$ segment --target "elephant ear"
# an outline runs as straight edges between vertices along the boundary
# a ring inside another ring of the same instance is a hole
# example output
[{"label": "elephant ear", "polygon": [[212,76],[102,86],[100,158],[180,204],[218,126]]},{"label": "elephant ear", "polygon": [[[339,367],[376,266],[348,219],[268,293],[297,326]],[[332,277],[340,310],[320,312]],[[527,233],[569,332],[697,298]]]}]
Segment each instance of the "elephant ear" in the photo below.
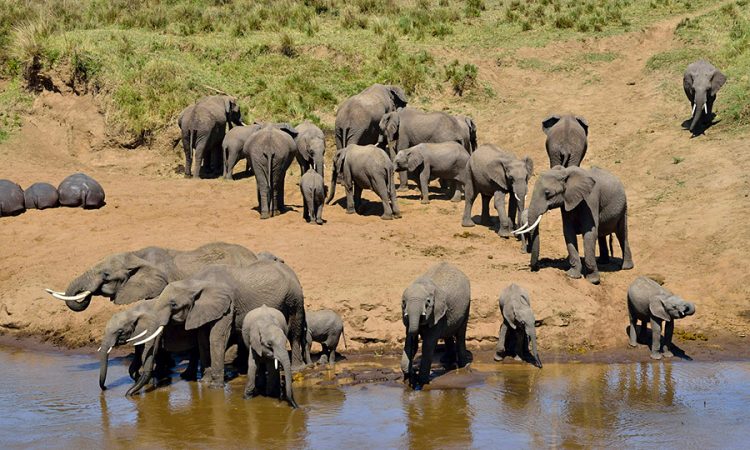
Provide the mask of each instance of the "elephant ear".
[{"label": "elephant ear", "polygon": [[131,253],[126,256],[125,264],[129,274],[127,282],[123,284],[117,292],[113,299],[114,303],[119,305],[132,303],[141,300],[157,298],[168,284],[167,275],[160,268]]},{"label": "elephant ear", "polygon": [[224,109],[226,115],[229,116],[232,111],[233,111],[236,101],[233,97],[227,96],[223,97]]},{"label": "elephant ear", "polygon": [[281,123],[276,125],[276,128],[290,135],[293,139],[297,137],[299,133],[297,131],[291,124],[287,123]]},{"label": "elephant ear", "polygon": [[533,161],[531,157],[527,155],[523,160],[526,168],[527,174],[526,180],[528,181],[534,173],[534,165]]},{"label": "elephant ear", "polygon": [[564,205],[566,211],[571,211],[590,195],[595,185],[595,180],[582,169],[578,167],[570,167],[563,170],[567,174],[565,182],[565,188],[563,193]]},{"label": "elephant ear", "polygon": [[401,108],[405,107],[408,103],[408,99],[405,93],[401,87],[397,86],[389,86],[389,91],[393,102],[396,108]]},{"label": "elephant ear", "polygon": [[652,316],[667,322],[671,321],[671,317],[666,310],[664,302],[666,299],[666,297],[662,295],[657,295],[650,301],[649,306],[649,310]]},{"label": "elephant ear", "polygon": [[477,144],[477,134],[476,136],[477,129],[475,123],[471,117],[465,117],[464,119],[469,130],[470,142],[470,147],[472,151],[476,150]]},{"label": "elephant ear", "polygon": [[208,323],[219,319],[231,311],[232,305],[232,301],[234,296],[231,288],[225,284],[217,283],[202,282],[194,284],[193,289],[194,302],[185,322],[185,330],[191,330],[196,329]]},{"label": "elephant ear", "polygon": [[586,136],[588,136],[588,131],[589,127],[588,123],[584,117],[580,116],[575,116],[575,119],[583,129]]},{"label": "elephant ear", "polygon": [[422,152],[418,150],[414,151],[411,151],[407,157],[407,167],[408,171],[413,172],[417,170],[420,165],[424,164],[424,156]]},{"label": "elephant ear", "polygon": [[493,182],[499,186],[502,190],[507,192],[509,189],[506,170],[507,165],[510,161],[504,158],[496,158],[491,161],[487,166],[487,171],[490,178]]},{"label": "elephant ear", "polygon": [[558,115],[553,115],[546,118],[542,121],[542,127],[545,134],[549,134],[550,129],[559,121],[561,117]]},{"label": "elephant ear", "polygon": [[334,160],[334,164],[336,172],[340,174],[343,174],[343,167],[346,155],[346,150],[344,149],[340,149],[335,156]]},{"label": "elephant ear", "polygon": [[504,319],[509,326],[514,330],[517,328],[516,321],[517,323],[517,318],[515,309],[513,301],[506,302],[505,308],[503,308],[502,313]]},{"label": "elephant ear", "polygon": [[437,325],[440,320],[444,317],[447,312],[447,303],[445,291],[436,286],[433,292],[434,297],[433,320],[433,326]]},{"label": "elephant ear", "polygon": [[395,138],[398,133],[400,122],[400,117],[398,112],[391,112],[384,115],[381,119],[380,124],[381,132],[389,139]]},{"label": "elephant ear", "polygon": [[711,78],[711,94],[716,95],[719,90],[725,83],[727,79],[723,73],[717,69],[714,72]]},{"label": "elephant ear", "polygon": [[691,96],[694,95],[693,82],[693,78],[692,74],[688,71],[686,71],[683,78],[683,87],[686,93],[689,93]]}]

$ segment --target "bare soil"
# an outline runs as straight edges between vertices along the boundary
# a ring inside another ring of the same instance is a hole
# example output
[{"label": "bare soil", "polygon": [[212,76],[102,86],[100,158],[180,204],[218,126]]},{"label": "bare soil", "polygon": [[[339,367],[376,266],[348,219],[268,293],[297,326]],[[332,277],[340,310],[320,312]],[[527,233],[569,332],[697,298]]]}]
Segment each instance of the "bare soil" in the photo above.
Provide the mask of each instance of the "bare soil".
[{"label": "bare soil", "polygon": [[[478,126],[479,139],[534,158],[538,173],[548,165],[540,121],[551,113],[572,111],[590,121],[590,146],[583,166],[604,166],[622,179],[628,192],[630,241],[636,268],[619,272],[617,262],[602,268],[601,286],[565,277],[566,254],[558,211],[547,214],[541,224],[543,269],[532,274],[518,242],[499,238],[494,231],[480,225],[470,229],[460,227],[463,205],[436,195],[430,205],[421,205],[416,189],[399,195],[404,219],[380,221],[381,206],[371,191],[363,195],[371,202],[363,215],[347,215],[340,203],[324,208],[325,226],[310,225],[303,222],[296,163],[287,177],[287,202],[294,210],[268,220],[259,220],[253,177],[232,181],[183,179],[176,168],[184,162],[180,148],[170,148],[178,129],[163,133],[150,148],[124,149],[109,138],[98,98],[66,92],[39,94],[19,134],[0,146],[0,178],[9,178],[25,187],[39,180],[56,184],[73,172],[82,171],[96,178],[106,189],[107,205],[99,210],[59,208],[0,219],[0,334],[37,337],[68,348],[96,345],[107,319],[118,307],[98,297],[84,313],[74,313],[45,293],[43,288],[63,289],[70,280],[108,254],[154,245],[186,250],[216,240],[239,243],[255,251],[268,250],[284,258],[300,277],[309,309],[333,308],[344,316],[349,350],[378,353],[394,349],[404,337],[399,304],[404,287],[440,259],[454,262],[472,281],[472,305],[468,336],[471,349],[493,347],[500,323],[497,296],[512,281],[529,289],[537,319],[544,320],[538,331],[541,354],[582,356],[627,348],[626,288],[636,276],[646,274],[663,279],[666,287],[697,304],[697,315],[677,322],[676,331],[693,333],[675,341],[689,354],[699,348],[710,354],[745,356],[750,324],[750,263],[746,254],[750,240],[750,159],[747,135],[715,127],[693,140],[680,125],[690,114],[688,101],[664,90],[663,83],[680,85],[681,79],[664,79],[643,69],[649,56],[676,46],[672,31],[682,17],[675,17],[644,30],[607,38],[558,42],[543,48],[524,48],[515,55],[549,62],[580,61],[574,70],[551,71],[524,69],[497,61],[499,52],[476,52],[473,62],[498,96],[471,112]],[[579,57],[588,52],[616,52],[614,62],[583,63]],[[721,95],[715,107],[721,119]],[[636,350],[647,358],[646,347]]]}]

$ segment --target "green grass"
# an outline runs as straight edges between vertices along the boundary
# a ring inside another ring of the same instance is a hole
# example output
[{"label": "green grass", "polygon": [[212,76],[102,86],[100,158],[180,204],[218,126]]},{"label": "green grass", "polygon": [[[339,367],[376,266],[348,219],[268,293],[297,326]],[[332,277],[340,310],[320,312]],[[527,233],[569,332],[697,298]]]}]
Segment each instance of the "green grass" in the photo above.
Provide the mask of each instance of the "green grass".
[{"label": "green grass", "polygon": [[14,80],[8,84],[5,89],[0,90],[0,142],[7,140],[9,136],[21,126],[21,115],[30,108],[32,101],[32,96],[24,90],[22,88],[20,80]]},{"label": "green grass", "polygon": [[[552,40],[621,32],[675,12],[685,11],[691,3],[680,0],[644,1],[618,0],[491,0],[234,0],[0,0],[0,78],[16,80],[6,88],[19,91],[25,83],[33,85],[38,74],[53,74],[78,92],[98,92],[111,129],[126,135],[149,135],[174,125],[178,113],[197,98],[220,90],[237,96],[245,116],[250,119],[298,122],[306,118],[327,128],[337,104],[374,82],[400,84],[419,105],[427,108],[434,99],[448,100],[452,108],[465,110],[462,104],[483,103],[496,96],[471,58],[498,54],[496,50],[546,44]],[[585,58],[588,63],[605,63],[617,55],[591,53]],[[567,70],[579,63],[565,63],[548,70]],[[526,26],[508,18],[509,13],[529,22]],[[693,0],[693,5],[707,4],[708,0]],[[544,19],[533,19],[541,9]]]},{"label": "green grass", "polygon": [[[742,127],[750,125],[750,77],[747,72],[750,65],[750,3],[746,0],[739,0],[693,19],[685,19],[676,26],[675,34],[683,44],[680,48],[655,55],[647,61],[646,66],[649,71],[661,71],[670,76],[675,77],[682,74],[688,64],[700,58],[707,59],[727,76],[728,81],[718,94],[716,106],[722,119],[720,127]],[[682,89],[681,84],[673,83],[665,86],[672,95],[679,96]]]}]

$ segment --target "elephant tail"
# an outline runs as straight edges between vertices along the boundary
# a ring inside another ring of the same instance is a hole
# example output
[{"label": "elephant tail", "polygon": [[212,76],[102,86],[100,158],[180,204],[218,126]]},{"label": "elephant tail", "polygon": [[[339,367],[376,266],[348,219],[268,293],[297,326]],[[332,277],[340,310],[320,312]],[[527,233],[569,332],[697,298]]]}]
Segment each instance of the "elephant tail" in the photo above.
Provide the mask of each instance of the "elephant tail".
[{"label": "elephant tail", "polygon": [[269,205],[269,212],[272,217],[274,213],[275,200],[275,196],[272,171],[273,165],[273,153],[268,155],[267,162],[267,173],[268,181],[269,199],[268,197]]}]

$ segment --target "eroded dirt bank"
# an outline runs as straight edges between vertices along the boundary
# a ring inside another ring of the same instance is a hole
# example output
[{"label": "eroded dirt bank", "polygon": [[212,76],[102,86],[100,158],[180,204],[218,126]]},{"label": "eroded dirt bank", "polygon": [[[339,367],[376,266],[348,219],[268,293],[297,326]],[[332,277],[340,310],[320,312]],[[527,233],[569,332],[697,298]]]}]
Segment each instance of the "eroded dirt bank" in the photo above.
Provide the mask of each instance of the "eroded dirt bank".
[{"label": "eroded dirt bank", "polygon": [[169,147],[167,134],[154,149],[125,150],[114,146],[106,137],[104,120],[94,97],[49,93],[40,94],[20,133],[0,147],[1,177],[12,179],[25,187],[38,180],[56,184],[73,171],[84,171],[99,180],[107,191],[107,207],[96,211],[61,209],[28,212],[20,216],[1,220],[0,334],[33,336],[67,347],[96,346],[107,318],[119,308],[98,297],[85,312],[76,314],[43,292],[44,287],[62,289],[75,276],[108,254],[152,245],[188,249],[217,239],[241,244],[255,251],[268,250],[281,256],[297,273],[304,288],[307,308],[336,308],[344,317],[350,350],[380,352],[396,348],[403,337],[399,300],[404,287],[438,260],[449,260],[465,271],[472,281],[472,308],[468,336],[471,349],[493,347],[500,320],[496,298],[502,288],[514,281],[530,290],[536,317],[545,321],[538,333],[541,353],[565,355],[606,354],[600,351],[626,347],[626,287],[638,274],[658,275],[668,288],[697,303],[697,315],[677,322],[677,343],[689,352],[694,348],[744,355],[750,327],[750,263],[746,255],[750,239],[750,163],[746,135],[730,135],[711,130],[694,140],[679,126],[689,113],[686,101],[665,94],[659,85],[681,80],[663,80],[643,70],[647,57],[675,45],[672,33],[679,17],[639,32],[598,40],[562,42],[543,48],[521,49],[517,55],[561,61],[591,50],[616,52],[619,56],[611,62],[590,64],[574,72],[545,72],[498,64],[492,52],[477,53],[473,62],[498,94],[497,101],[474,110],[480,142],[490,142],[534,158],[538,172],[548,164],[539,122],[551,112],[573,111],[589,119],[591,134],[585,166],[599,165],[621,177],[628,192],[630,237],[636,268],[630,272],[604,266],[600,287],[566,277],[563,268],[566,254],[557,211],[542,220],[542,255],[547,263],[537,274],[528,271],[528,258],[514,241],[500,239],[487,227],[461,228],[459,219],[463,206],[436,197],[430,205],[420,205],[416,189],[400,196],[404,219],[387,222],[378,219],[380,206],[371,202],[367,215],[346,215],[340,204],[327,207],[323,213],[328,223],[321,227],[303,223],[296,164],[287,178],[287,201],[295,211],[261,222],[255,207],[255,184],[252,178],[233,181],[184,179],[173,170],[181,161],[180,152]]}]

